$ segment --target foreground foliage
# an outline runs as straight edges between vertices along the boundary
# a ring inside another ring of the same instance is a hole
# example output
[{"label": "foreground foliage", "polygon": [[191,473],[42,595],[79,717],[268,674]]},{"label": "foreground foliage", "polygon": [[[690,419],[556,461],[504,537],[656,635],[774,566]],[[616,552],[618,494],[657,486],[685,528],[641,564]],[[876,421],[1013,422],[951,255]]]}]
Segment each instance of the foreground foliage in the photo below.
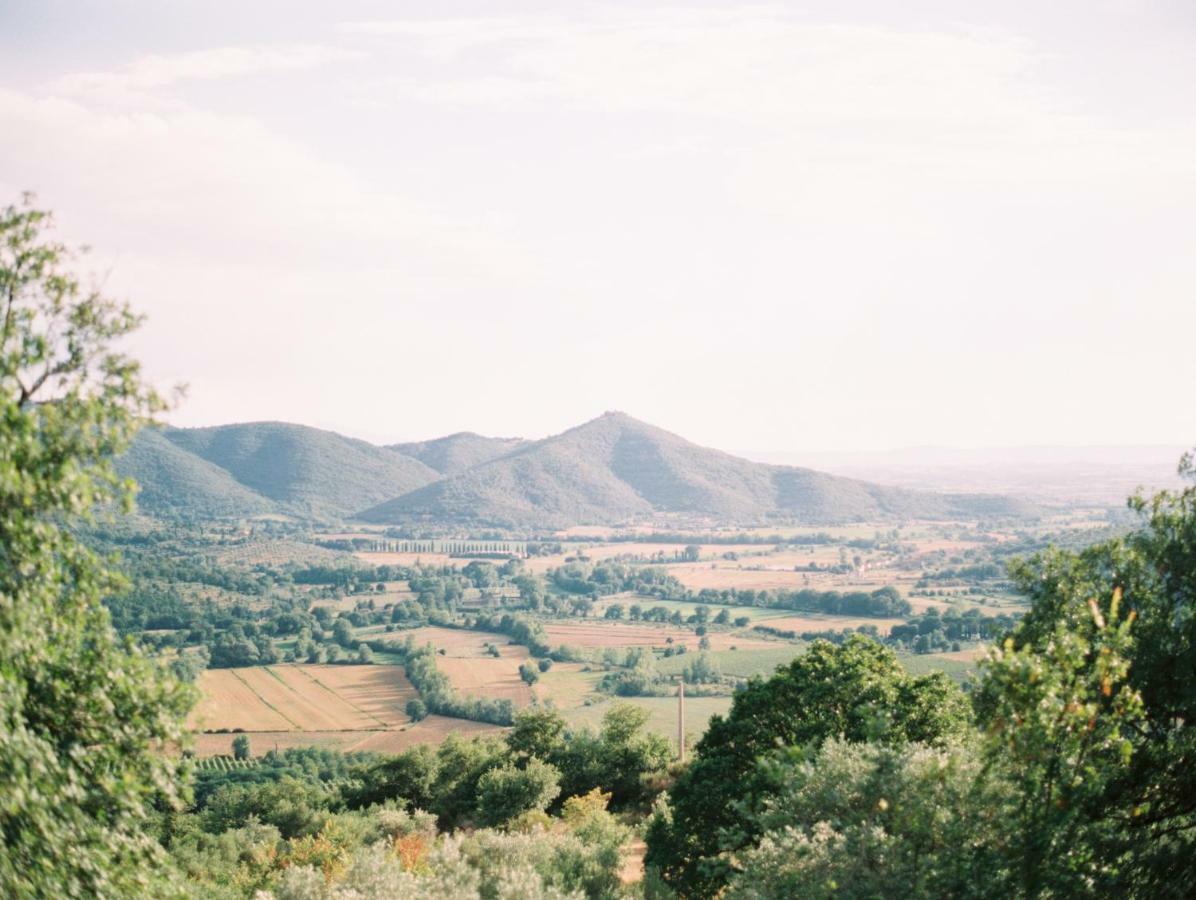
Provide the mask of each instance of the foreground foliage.
[{"label": "foreground foliage", "polygon": [[160,753],[164,743],[178,740],[190,695],[146,656],[116,638],[101,600],[124,587],[111,563],[80,545],[68,527],[97,506],[127,502],[132,486],[117,479],[110,458],[127,446],[141,419],[161,408],[161,400],[141,382],[137,364],[114,350],[112,345],[135,328],[139,320],[124,306],[84,289],[69,272],[70,253],[47,236],[49,217],[28,203],[0,210],[0,716],[0,829],[6,846],[0,856],[0,896],[142,896],[160,888],[161,850],[143,828],[150,805],[179,803],[183,782],[178,761]]},{"label": "foreground foliage", "polygon": [[[1144,517],[1143,528],[1078,552],[1048,551],[1012,569],[1019,588],[1033,599],[1033,612],[988,654],[969,714],[959,709],[948,688],[896,682],[879,648],[860,639],[835,650],[817,646],[771,680],[754,684],[700,742],[696,760],[657,811],[648,834],[648,860],[657,875],[684,897],[704,897],[723,889],[733,898],[838,897],[1062,897],[1085,896],[1186,897],[1196,891],[1196,782],[1191,764],[1196,753],[1196,539],[1195,486],[1131,502]],[[1190,455],[1181,464],[1181,475],[1195,475]]]}]

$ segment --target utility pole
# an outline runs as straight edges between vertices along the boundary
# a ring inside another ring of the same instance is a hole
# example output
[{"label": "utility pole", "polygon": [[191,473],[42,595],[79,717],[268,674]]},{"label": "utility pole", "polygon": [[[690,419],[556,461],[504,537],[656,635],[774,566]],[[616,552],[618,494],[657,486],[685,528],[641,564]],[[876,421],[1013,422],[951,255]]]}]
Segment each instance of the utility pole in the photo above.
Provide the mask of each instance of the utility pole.
[{"label": "utility pole", "polygon": [[684,679],[683,677],[679,680],[678,697],[678,734],[679,760],[683,762],[685,758],[685,702]]}]

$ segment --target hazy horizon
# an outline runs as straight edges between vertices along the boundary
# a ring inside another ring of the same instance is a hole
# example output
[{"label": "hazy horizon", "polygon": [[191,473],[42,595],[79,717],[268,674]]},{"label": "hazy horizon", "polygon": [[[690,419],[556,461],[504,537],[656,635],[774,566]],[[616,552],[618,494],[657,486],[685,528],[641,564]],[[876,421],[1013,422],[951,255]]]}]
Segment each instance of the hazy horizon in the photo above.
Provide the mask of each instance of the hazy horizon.
[{"label": "hazy horizon", "polygon": [[1184,447],[1196,442],[1196,353],[1196,128],[1189,96],[1196,79],[1196,7],[1182,2],[962,2],[658,5],[443,2],[390,4],[47,3],[0,7],[0,126],[16,138],[0,144],[0,204],[30,189],[57,215],[61,236],[93,246],[89,264],[107,288],[150,316],[132,347],[158,384],[190,383],[190,397],[170,420],[184,426],[278,418],[389,444],[464,431],[543,438],[616,408],[703,445],[738,453],[810,455],[921,447]]},{"label": "hazy horizon", "polygon": [[[895,465],[920,465],[935,461],[978,462],[989,460],[1008,462],[1065,462],[1070,459],[1113,464],[1177,463],[1180,455],[1194,448],[1196,444],[1161,444],[1041,444],[974,446],[960,445],[899,445],[839,450],[815,447],[799,450],[749,448],[708,444],[704,446],[755,461],[787,465],[815,465],[819,460],[850,465],[883,461]],[[490,433],[467,427],[441,433],[414,433],[397,437],[375,432],[346,430],[305,421],[270,418],[218,421],[195,424],[163,423],[170,427],[202,428],[277,422],[330,431],[380,446],[421,443],[462,434],[473,434],[488,438],[536,441],[550,438],[607,414],[621,414],[658,427],[656,423],[623,410],[607,410],[594,416],[576,421],[559,430],[540,433]],[[681,438],[689,439],[684,433],[677,433]]]}]

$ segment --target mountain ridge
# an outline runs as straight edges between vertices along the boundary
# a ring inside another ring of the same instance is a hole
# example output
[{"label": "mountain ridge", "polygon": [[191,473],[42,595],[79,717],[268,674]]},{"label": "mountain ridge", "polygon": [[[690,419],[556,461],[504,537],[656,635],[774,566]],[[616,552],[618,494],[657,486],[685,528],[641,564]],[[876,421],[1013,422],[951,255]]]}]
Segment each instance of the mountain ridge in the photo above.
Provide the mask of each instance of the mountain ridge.
[{"label": "mountain ridge", "polygon": [[335,432],[290,423],[266,421],[186,429],[168,429],[162,433],[167,440],[228,472],[237,482],[277,503],[284,510],[302,515],[345,516],[438,479],[441,475],[420,461],[358,439],[346,437]]},{"label": "mountain ridge", "polygon": [[670,432],[614,410],[544,439],[492,438],[465,431],[426,441],[380,446],[327,431],[281,422],[254,422],[190,429],[165,429],[139,441],[120,462],[122,472],[147,479],[143,505],[149,513],[179,514],[189,503],[171,496],[171,472],[177,469],[176,492],[191,496],[196,515],[252,515],[265,512],[396,525],[409,523],[534,528],[621,524],[676,515],[738,525],[786,522],[822,525],[916,518],[936,519],[1032,516],[1037,508],[1015,498],[994,495],[944,494],[885,486],[799,467],[759,463],[696,444]]},{"label": "mountain ridge", "polygon": [[360,519],[381,523],[440,520],[519,526],[533,525],[608,524],[662,513],[687,514],[740,523],[784,519],[818,524],[893,518],[940,518],[1032,514],[1029,506],[1011,498],[937,494],[890,488],[801,468],[757,463],[698,445],[620,412],[610,412],[551,437],[528,443],[513,452],[361,512]]}]

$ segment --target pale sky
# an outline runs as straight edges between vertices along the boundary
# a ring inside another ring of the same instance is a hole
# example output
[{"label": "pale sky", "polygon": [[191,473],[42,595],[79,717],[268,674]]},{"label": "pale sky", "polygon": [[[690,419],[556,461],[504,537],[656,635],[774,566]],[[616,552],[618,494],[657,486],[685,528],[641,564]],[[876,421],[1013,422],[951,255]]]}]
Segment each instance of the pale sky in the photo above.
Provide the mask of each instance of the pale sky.
[{"label": "pale sky", "polygon": [[61,235],[93,245],[89,265],[150,319],[133,346],[157,383],[188,382],[191,395],[171,420],[183,426],[270,418],[300,422],[384,442],[463,431],[539,437],[616,408],[714,447],[775,452],[926,446],[1193,444],[1196,432],[1196,4],[1186,0],[820,2],[780,4],[405,2],[0,2],[0,203],[29,188],[58,215]]}]

